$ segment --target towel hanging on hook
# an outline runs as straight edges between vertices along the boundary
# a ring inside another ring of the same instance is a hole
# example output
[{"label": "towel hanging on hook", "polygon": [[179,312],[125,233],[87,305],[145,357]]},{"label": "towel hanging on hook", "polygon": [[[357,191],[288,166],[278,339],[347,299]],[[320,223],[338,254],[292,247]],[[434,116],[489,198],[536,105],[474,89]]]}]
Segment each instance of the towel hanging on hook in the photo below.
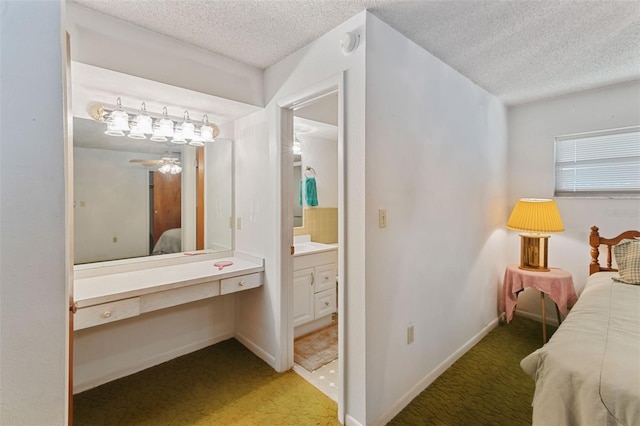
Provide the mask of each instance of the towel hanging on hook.
[{"label": "towel hanging on hook", "polygon": [[305,170],[305,199],[308,206],[317,206],[318,202],[317,189],[315,176],[317,175],[315,171],[311,166],[307,166]]}]

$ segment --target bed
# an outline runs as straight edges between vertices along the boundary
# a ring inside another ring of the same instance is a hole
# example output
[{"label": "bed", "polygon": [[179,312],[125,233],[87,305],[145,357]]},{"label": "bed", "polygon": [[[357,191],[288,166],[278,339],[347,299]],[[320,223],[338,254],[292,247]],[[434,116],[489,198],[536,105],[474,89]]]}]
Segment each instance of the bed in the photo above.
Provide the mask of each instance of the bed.
[{"label": "bed", "polygon": [[163,232],[154,247],[152,251],[152,255],[166,254],[173,253],[177,253],[182,252],[182,246],[181,239],[182,233],[181,228],[173,228]]},{"label": "bed", "polygon": [[[598,228],[594,226],[590,236],[591,256],[590,275],[577,303],[547,344],[521,360],[521,368],[537,382],[533,402],[533,425],[640,425],[640,281],[631,284],[640,274],[640,231],[628,231],[610,239],[599,237]],[[601,266],[598,259],[601,245],[606,246],[607,260],[606,266]],[[612,250],[619,270],[613,266]]]}]

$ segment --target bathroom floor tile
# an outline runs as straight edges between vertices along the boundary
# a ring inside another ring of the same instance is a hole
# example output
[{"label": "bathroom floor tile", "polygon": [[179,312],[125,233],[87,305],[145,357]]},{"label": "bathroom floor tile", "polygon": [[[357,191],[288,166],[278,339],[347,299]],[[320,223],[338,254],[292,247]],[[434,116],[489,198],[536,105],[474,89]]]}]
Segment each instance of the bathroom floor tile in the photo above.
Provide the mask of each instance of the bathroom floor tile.
[{"label": "bathroom floor tile", "polygon": [[303,367],[297,364],[294,364],[293,370],[333,400],[337,402],[338,396],[338,361],[337,359],[313,372],[309,372]]}]

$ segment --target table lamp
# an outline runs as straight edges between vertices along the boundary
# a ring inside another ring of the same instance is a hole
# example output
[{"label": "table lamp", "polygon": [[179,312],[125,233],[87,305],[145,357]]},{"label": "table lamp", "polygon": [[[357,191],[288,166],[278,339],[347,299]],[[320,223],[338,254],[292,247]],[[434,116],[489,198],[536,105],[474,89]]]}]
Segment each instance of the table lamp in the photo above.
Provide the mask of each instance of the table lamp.
[{"label": "table lamp", "polygon": [[549,233],[556,233],[564,231],[563,223],[555,201],[550,199],[522,198],[516,204],[507,223],[507,228],[512,230],[523,231],[520,235],[521,241],[520,269],[540,272],[549,271],[548,264],[548,245]]}]

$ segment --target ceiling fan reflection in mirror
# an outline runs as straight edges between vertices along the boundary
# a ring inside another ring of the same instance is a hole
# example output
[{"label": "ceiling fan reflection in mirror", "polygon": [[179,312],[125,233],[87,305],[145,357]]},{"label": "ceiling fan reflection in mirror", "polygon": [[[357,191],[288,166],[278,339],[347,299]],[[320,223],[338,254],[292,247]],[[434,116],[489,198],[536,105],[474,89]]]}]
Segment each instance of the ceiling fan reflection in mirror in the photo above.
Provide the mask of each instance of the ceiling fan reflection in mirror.
[{"label": "ceiling fan reflection in mirror", "polygon": [[173,174],[177,174],[181,173],[182,169],[181,164],[178,160],[180,159],[176,157],[163,157],[160,159],[155,160],[143,159],[132,159],[128,162],[133,163],[138,163],[144,166],[149,167],[158,167],[158,171],[164,174],[168,173]]}]

